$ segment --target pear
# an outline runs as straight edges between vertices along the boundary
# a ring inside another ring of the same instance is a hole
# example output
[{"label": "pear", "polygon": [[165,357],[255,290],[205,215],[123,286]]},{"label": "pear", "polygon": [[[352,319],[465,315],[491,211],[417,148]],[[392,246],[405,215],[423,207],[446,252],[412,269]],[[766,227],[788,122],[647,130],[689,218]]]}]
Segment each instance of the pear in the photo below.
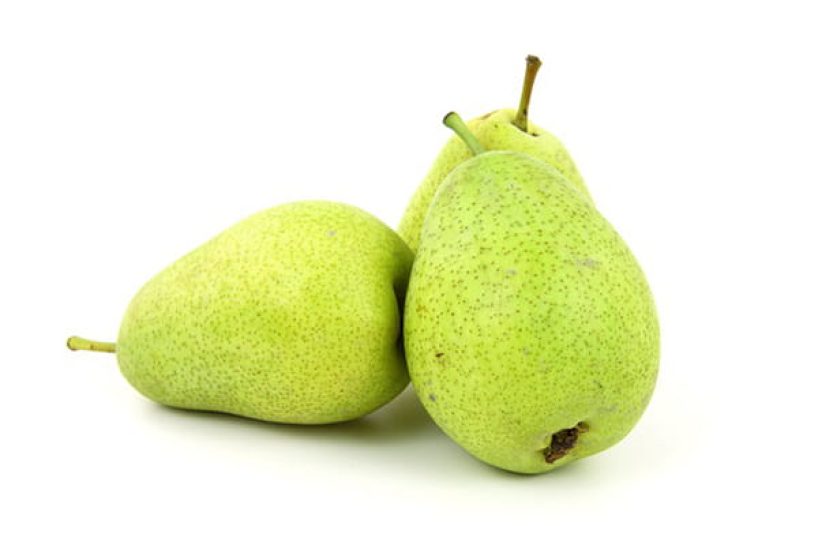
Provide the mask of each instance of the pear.
[{"label": "pear", "polygon": [[140,393],[159,403],[173,407],[230,413],[261,420],[287,423],[318,424],[345,421],[365,415],[394,398],[409,383],[400,340],[401,309],[413,256],[399,236],[376,218],[353,206],[317,201],[291,203],[261,212],[240,222],[171,265],[147,283],[132,300],[124,316],[116,343],[100,343],[72,336],[69,348],[116,352],[121,373]]},{"label": "pear", "polygon": [[404,320],[404,341],[410,377],[421,402],[437,424],[469,453],[488,464],[517,473],[543,473],[606,449],[619,441],[632,429],[649,402],[657,376],[659,356],[659,327],[652,295],[641,268],[623,240],[581,192],[553,166],[518,152],[485,151],[457,114],[451,114],[445,119],[476,155],[453,170],[440,187],[425,220],[408,290]]},{"label": "pear", "polygon": [[[583,180],[568,151],[557,137],[528,120],[528,109],[535,79],[542,62],[536,57],[529,55],[526,60],[526,73],[518,109],[500,109],[468,121],[468,127],[485,149],[517,151],[541,160],[553,166],[561,173],[587,198],[591,198]],[[460,138],[452,136],[440,152],[427,175],[415,192],[399,224],[398,232],[413,251],[417,251],[422,225],[434,195],[445,178],[457,165],[471,158],[472,154]]]}]

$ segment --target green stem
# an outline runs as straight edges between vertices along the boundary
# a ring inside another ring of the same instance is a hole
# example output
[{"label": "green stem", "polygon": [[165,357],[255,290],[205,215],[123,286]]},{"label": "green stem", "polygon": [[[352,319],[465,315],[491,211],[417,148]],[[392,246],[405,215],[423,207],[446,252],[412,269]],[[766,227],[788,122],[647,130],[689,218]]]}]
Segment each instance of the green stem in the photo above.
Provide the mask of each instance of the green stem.
[{"label": "green stem", "polygon": [[464,142],[474,155],[478,155],[486,151],[485,149],[480,143],[474,135],[469,129],[461,117],[455,112],[450,112],[444,117],[443,121],[444,125],[454,131]]},{"label": "green stem", "polygon": [[513,121],[514,125],[524,132],[528,132],[528,110],[532,92],[537,73],[542,63],[538,57],[529,54],[526,59],[526,69],[523,88],[518,109],[514,120]]},{"label": "green stem", "polygon": [[67,341],[68,348],[74,351],[79,350],[83,350],[99,352],[116,353],[116,344],[111,342],[101,342],[90,340],[81,337],[71,336]]}]

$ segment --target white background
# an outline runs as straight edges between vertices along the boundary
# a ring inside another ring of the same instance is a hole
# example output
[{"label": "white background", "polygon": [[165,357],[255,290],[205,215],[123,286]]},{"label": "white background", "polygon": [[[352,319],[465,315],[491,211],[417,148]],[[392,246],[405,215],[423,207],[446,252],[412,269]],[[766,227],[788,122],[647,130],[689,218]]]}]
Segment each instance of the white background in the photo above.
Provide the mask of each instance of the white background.
[{"label": "white background", "polygon": [[[301,542],[452,543],[576,542],[651,543],[737,541],[816,542],[816,369],[818,126],[818,34],[809,2],[510,2],[364,3],[160,1],[3,2],[0,6],[0,318],[2,322],[0,541],[7,543]],[[615,448],[548,475],[527,478],[497,471],[474,460],[437,430],[409,390],[388,407],[358,422],[330,427],[300,428],[164,409],[139,396],[122,378],[111,355],[67,352],[63,342],[70,333],[114,340],[125,304],[144,281],[186,252],[253,211],[296,199],[322,198],[354,203],[393,225],[448,134],[439,119],[451,108],[468,117],[516,104],[527,53],[539,54],[544,62],[531,109],[532,120],[562,137],[581,168],[597,204],[638,255],[655,292],[663,330],[662,368],[654,400],[637,428]]]}]

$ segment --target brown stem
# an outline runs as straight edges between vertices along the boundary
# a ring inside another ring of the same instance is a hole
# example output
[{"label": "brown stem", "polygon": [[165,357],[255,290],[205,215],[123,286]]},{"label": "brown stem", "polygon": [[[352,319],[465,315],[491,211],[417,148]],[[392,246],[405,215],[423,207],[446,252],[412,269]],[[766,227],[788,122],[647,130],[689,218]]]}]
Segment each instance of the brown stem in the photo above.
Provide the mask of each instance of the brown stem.
[{"label": "brown stem", "polygon": [[538,57],[529,54],[526,59],[526,69],[523,88],[518,109],[514,120],[513,121],[514,125],[524,132],[528,132],[528,110],[532,92],[537,73],[542,63]]}]

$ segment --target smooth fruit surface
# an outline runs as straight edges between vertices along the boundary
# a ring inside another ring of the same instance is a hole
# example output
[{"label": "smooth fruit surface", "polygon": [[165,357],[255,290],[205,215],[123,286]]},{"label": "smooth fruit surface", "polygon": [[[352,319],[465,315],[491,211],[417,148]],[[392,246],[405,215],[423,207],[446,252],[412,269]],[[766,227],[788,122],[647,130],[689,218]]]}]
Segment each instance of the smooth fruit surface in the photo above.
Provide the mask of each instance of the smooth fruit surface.
[{"label": "smooth fruit surface", "polygon": [[393,231],[369,214],[351,206],[317,201],[293,203],[263,211],[242,221],[184,257],[153,278],[136,294],[124,317],[116,346],[121,371],[134,387],[149,398],[168,406],[225,412],[265,420],[293,423],[326,423],[353,419],[376,409],[397,395],[409,382],[400,344],[401,306],[412,262],[412,253]]},{"label": "smooth fruit surface", "polygon": [[516,152],[485,152],[459,165],[442,184],[425,222],[407,296],[404,336],[410,375],[419,398],[438,425],[467,451],[485,462],[518,473],[540,473],[603,450],[623,438],[639,419],[650,399],[658,372],[659,328],[652,296],[642,271],[622,239],[582,193],[552,166]]}]

